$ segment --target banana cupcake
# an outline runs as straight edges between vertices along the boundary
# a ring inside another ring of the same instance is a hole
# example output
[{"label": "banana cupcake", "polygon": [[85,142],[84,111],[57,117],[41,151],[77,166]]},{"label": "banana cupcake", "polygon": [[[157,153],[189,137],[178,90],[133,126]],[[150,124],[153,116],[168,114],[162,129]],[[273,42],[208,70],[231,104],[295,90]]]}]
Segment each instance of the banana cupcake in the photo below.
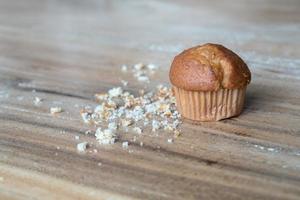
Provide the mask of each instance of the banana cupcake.
[{"label": "banana cupcake", "polygon": [[235,53],[221,45],[209,43],[191,48],[184,51],[175,57],[172,63],[169,75],[173,88],[176,99],[178,109],[183,117],[194,122],[209,121],[215,121],[239,115],[242,111],[247,86],[250,82],[251,78],[251,74],[245,62]]}]

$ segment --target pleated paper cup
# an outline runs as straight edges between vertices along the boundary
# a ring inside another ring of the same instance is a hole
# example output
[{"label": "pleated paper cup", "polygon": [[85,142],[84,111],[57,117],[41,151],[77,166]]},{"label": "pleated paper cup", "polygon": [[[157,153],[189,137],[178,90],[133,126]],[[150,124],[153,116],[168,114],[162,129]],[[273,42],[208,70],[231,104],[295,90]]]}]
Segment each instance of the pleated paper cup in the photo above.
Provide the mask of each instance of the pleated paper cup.
[{"label": "pleated paper cup", "polygon": [[173,90],[176,98],[177,107],[184,118],[191,120],[195,122],[208,121],[217,121],[223,119],[228,118],[239,115],[242,111],[244,103],[246,88],[236,89],[222,89],[215,91],[190,91],[186,90],[173,86]]}]

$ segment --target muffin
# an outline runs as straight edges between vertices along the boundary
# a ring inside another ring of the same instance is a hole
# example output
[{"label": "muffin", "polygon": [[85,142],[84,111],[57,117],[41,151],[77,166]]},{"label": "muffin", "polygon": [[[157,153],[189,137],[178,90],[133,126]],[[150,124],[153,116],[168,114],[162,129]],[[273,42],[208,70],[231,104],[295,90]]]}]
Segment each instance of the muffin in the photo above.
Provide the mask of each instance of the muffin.
[{"label": "muffin", "polygon": [[251,74],[245,62],[235,53],[221,45],[209,43],[191,48],[184,51],[175,57],[172,63],[169,75],[171,83],[172,83],[178,109],[181,114],[184,118],[195,122],[208,121],[215,121],[239,115],[242,111],[247,86],[250,82],[251,78]]}]

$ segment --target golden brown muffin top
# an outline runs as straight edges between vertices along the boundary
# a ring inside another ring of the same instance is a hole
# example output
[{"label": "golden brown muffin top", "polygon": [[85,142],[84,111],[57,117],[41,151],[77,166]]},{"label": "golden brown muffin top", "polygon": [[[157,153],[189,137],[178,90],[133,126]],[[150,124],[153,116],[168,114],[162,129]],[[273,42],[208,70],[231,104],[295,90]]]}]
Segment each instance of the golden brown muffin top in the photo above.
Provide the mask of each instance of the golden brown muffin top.
[{"label": "golden brown muffin top", "polygon": [[208,43],[209,44],[200,45],[186,50],[175,57],[172,63],[169,75],[171,83],[177,87],[188,90],[199,91],[214,91],[222,88],[227,89],[235,89],[244,87],[251,82],[251,74],[246,64],[238,55],[221,45]]}]

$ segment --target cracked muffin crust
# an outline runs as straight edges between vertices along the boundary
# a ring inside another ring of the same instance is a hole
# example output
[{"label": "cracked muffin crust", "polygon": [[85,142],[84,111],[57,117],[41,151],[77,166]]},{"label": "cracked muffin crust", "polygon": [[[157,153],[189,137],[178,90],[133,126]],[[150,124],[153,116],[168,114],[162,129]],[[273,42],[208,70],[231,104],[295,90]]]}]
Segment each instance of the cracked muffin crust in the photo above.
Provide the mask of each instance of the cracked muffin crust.
[{"label": "cracked muffin crust", "polygon": [[251,74],[246,64],[238,55],[221,45],[208,43],[203,45],[197,46],[184,51],[175,57],[171,66],[170,73],[170,82],[177,87],[188,90],[199,91],[215,91],[222,88],[225,89],[235,89],[242,88],[249,84],[251,79]]}]

